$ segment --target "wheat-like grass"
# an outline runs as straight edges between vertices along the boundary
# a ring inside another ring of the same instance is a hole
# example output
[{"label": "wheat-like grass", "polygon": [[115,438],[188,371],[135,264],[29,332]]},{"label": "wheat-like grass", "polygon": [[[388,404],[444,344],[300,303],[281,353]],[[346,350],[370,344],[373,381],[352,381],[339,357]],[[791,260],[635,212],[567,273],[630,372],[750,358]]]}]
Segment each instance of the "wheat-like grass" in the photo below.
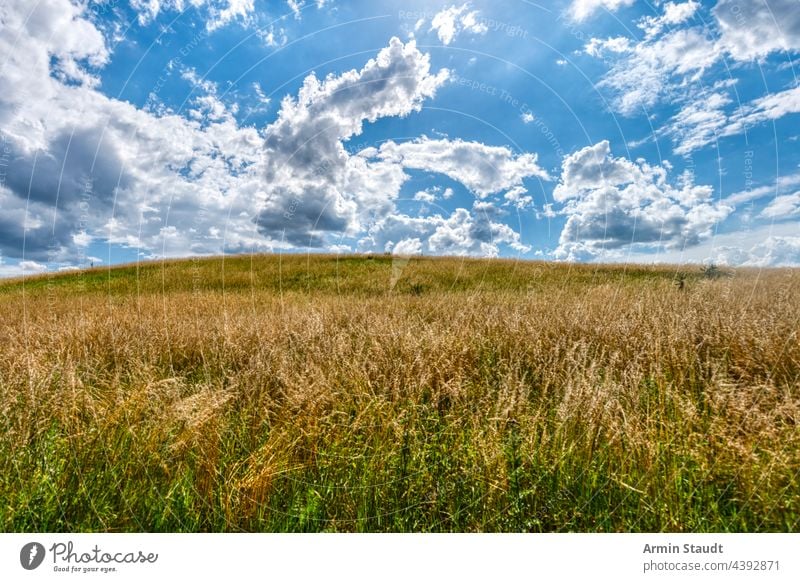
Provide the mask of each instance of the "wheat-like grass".
[{"label": "wheat-like grass", "polygon": [[0,284],[0,525],[4,530],[215,531],[794,531],[800,518],[800,346],[800,272],[793,270],[738,270],[729,277],[709,278],[691,268],[680,286],[677,267],[588,266],[450,259],[412,259],[399,266],[387,257],[290,256],[205,259],[25,279]]}]

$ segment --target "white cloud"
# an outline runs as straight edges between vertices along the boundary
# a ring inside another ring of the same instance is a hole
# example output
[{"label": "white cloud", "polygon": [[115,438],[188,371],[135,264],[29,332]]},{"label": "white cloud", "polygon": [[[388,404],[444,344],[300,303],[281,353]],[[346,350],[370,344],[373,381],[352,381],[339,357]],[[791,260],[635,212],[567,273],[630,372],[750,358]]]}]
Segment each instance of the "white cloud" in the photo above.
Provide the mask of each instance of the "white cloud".
[{"label": "white cloud", "polygon": [[596,12],[602,10],[606,10],[610,12],[614,12],[620,8],[633,5],[635,0],[573,0],[568,10],[571,18],[578,22],[586,20]]},{"label": "white cloud", "polygon": [[[468,32],[474,34],[483,34],[489,29],[478,17],[478,11],[472,10],[469,3],[465,3],[459,7],[453,5],[440,11],[432,18],[430,30],[436,31],[439,39],[443,44],[448,45],[454,40],[459,33],[464,32]],[[422,25],[418,22],[418,26]]]},{"label": "white cloud", "polygon": [[674,25],[683,23],[693,17],[700,5],[699,3],[693,0],[687,2],[677,3],[668,1],[665,5],[664,14],[658,21],[665,25]]},{"label": "white cloud", "polygon": [[560,212],[568,218],[561,233],[556,258],[575,260],[610,257],[627,248],[656,251],[666,248],[676,248],[695,245],[712,234],[714,226],[732,212],[732,207],[711,201],[712,190],[709,186],[695,185],[691,173],[683,173],[674,184],[668,180],[669,167],[665,165],[651,165],[641,160],[635,162],[611,156],[609,143],[604,141],[566,156],[562,164],[562,178],[554,192],[555,201],[567,202]]},{"label": "white cloud", "polygon": [[16,264],[7,264],[0,260],[0,278],[23,277],[32,273],[28,271],[23,270],[18,263]]},{"label": "white cloud", "polygon": [[479,197],[483,197],[522,185],[522,179],[529,178],[550,179],[546,171],[539,167],[536,155],[528,153],[516,155],[506,146],[490,146],[477,142],[443,139],[434,140],[424,137],[419,139],[398,144],[390,140],[383,144],[377,154],[380,159],[400,164],[405,167],[443,174],[463,184]]},{"label": "white cloud", "polygon": [[400,241],[393,245],[391,249],[392,254],[399,255],[418,255],[422,253],[423,245],[419,238],[408,238]]},{"label": "white cloud", "polygon": [[218,87],[215,83],[201,76],[192,68],[182,68],[181,77],[189,83],[195,96],[190,101],[191,105],[186,107],[185,111],[188,116],[202,123],[214,122],[233,121],[233,116],[238,110],[238,104],[234,103],[229,107],[217,96]]},{"label": "white cloud", "polygon": [[131,7],[137,12],[139,23],[143,25],[149,24],[157,18],[160,13],[170,11],[182,12],[190,7],[197,8],[205,8],[207,12],[206,28],[209,32],[219,29],[236,20],[248,25],[255,10],[254,0],[130,0]]},{"label": "white cloud", "polygon": [[[159,14],[162,10],[184,10],[186,3],[182,0],[130,0],[130,5],[138,14],[138,19],[140,24],[147,24],[157,18]],[[206,0],[199,0],[193,4],[197,6],[203,3]]]},{"label": "white cloud", "polygon": [[[226,250],[270,248],[253,223],[252,211],[262,184],[262,138],[256,129],[239,127],[207,94],[197,105],[210,111],[201,123],[164,111],[158,114],[135,108],[132,104],[103,96],[90,82],[73,81],[67,84],[51,74],[51,66],[58,67],[71,58],[76,72],[85,63],[104,64],[108,51],[102,43],[93,45],[92,38],[103,39],[83,12],[66,0],[49,0],[38,5],[35,18],[26,18],[31,8],[20,4],[4,5],[4,26],[0,28],[0,53],[10,56],[0,73],[0,132],[10,151],[7,176],[0,191],[0,251],[6,256],[55,263],[80,255],[78,251],[86,236],[141,248],[152,254],[180,255],[218,253]],[[70,34],[81,34],[82,44],[68,40]],[[224,242],[212,233],[225,231]],[[188,71],[189,80],[199,80]]]},{"label": "white cloud", "polygon": [[19,262],[18,266],[23,273],[41,273],[47,271],[47,266],[38,262],[29,260],[24,260]]},{"label": "white cloud", "polygon": [[800,266],[800,236],[772,236],[751,248],[742,264],[746,266],[777,267]]},{"label": "white cloud", "polygon": [[184,68],[181,73],[181,77],[185,80],[195,89],[204,93],[215,94],[217,91],[217,85],[213,82],[200,76],[194,68]]},{"label": "white cloud", "polygon": [[301,15],[301,9],[304,3],[303,0],[287,0],[287,4],[289,8],[290,8],[296,19],[300,19]]},{"label": "white cloud", "polygon": [[80,231],[73,236],[73,241],[75,246],[83,248],[87,247],[92,243],[93,237],[84,231]]},{"label": "white cloud", "polygon": [[733,101],[726,93],[714,92],[710,94],[702,93],[695,99],[684,106],[670,121],[669,125],[660,132],[671,137],[675,145],[674,152],[679,155],[684,155],[715,142],[724,133],[724,129],[729,121],[724,109]]},{"label": "white cloud", "polygon": [[431,75],[429,57],[419,51],[413,41],[404,44],[396,37],[359,71],[353,70],[321,81],[313,74],[306,78],[296,99],[288,97],[283,100],[277,120],[267,128],[265,136],[266,180],[263,205],[257,220],[260,232],[271,238],[286,236],[290,243],[302,246],[322,246],[325,232],[343,232],[354,234],[360,226],[359,215],[386,212],[406,177],[399,165],[369,160],[366,155],[351,156],[344,148],[342,141],[362,132],[363,123],[389,116],[404,116],[420,109],[423,100],[432,96],[448,77],[446,68]]},{"label": "white cloud", "polygon": [[641,19],[637,25],[640,29],[644,30],[647,36],[651,37],[657,35],[665,28],[683,23],[691,19],[695,14],[700,6],[699,2],[692,0],[683,3],[667,2],[664,6],[663,14],[659,16],[647,16]]},{"label": "white cloud", "polygon": [[748,248],[744,248],[737,246],[722,246],[715,248],[708,261],[729,266],[760,267],[764,268],[771,267],[800,267],[800,236],[768,236],[767,238]]},{"label": "white cloud", "polygon": [[591,38],[584,48],[584,51],[591,56],[598,58],[602,58],[609,53],[614,53],[621,54],[630,53],[632,49],[632,45],[630,39],[626,37],[612,37],[607,39]]},{"label": "white cloud", "polygon": [[776,51],[800,51],[800,11],[796,0],[759,0],[743,2],[739,0],[719,0],[713,10],[721,33],[720,44],[735,60],[745,61],[761,59]]},{"label": "white cloud", "polygon": [[741,134],[753,126],[769,121],[776,120],[787,115],[800,112],[800,86],[758,98],[733,110],[727,111],[734,101],[725,93],[714,90],[709,94],[702,90],[680,110],[660,132],[671,137],[676,146],[674,150],[676,154],[687,154],[715,142],[720,138]]},{"label": "white cloud", "polygon": [[270,97],[266,95],[261,85],[257,82],[253,82],[251,85],[252,93],[247,94],[246,98],[246,104],[243,110],[246,118],[269,111],[272,101]]},{"label": "white cloud", "polygon": [[774,184],[759,186],[755,188],[751,188],[732,194],[724,199],[725,204],[737,207],[768,196],[776,198],[800,185],[800,173],[796,173],[778,177]]},{"label": "white cloud", "polygon": [[[777,51],[800,51],[800,11],[795,0],[760,0],[756,2],[741,2],[737,0],[720,0],[713,10],[717,27],[705,25],[679,27],[695,17],[700,4],[692,0],[680,4],[671,2],[664,4],[661,14],[642,18],[637,25],[645,31],[645,38],[638,42],[625,37],[593,38],[586,43],[585,53],[609,62],[610,68],[598,86],[612,90],[614,108],[625,115],[634,115],[663,101],[689,104],[686,115],[698,115],[700,109],[719,115],[700,102],[709,92],[701,86],[706,72],[727,57],[737,61],[750,61],[764,58]],[[755,116],[749,122],[776,118],[788,111],[797,111],[797,97],[790,91],[780,97],[774,96],[771,102],[756,104]],[[692,138],[710,134],[707,125]],[[686,151],[692,147],[690,138]],[[735,122],[735,116],[728,114]]]},{"label": "white cloud", "polygon": [[687,86],[697,82],[706,70],[716,62],[720,54],[714,42],[702,28],[676,29],[658,38],[633,44],[619,38],[602,41],[593,38],[586,46],[586,51],[595,56],[604,57],[610,52],[615,53],[618,59],[598,86],[612,89],[614,96],[614,104],[619,111],[626,115],[641,113],[642,108],[651,108],[664,97],[685,94]]},{"label": "white cloud", "polygon": [[[6,0],[0,13],[0,52],[3,56],[3,65],[0,69],[0,99],[7,103],[20,95],[20,88],[27,87],[33,95],[45,89],[42,82],[49,78],[51,74],[61,80],[89,86],[98,82],[91,69],[103,66],[109,60],[109,52],[102,34],[87,20],[82,17],[82,8],[64,0],[41,0],[33,3],[22,0]],[[4,124],[0,117],[0,128]]]},{"label": "white cloud", "polygon": [[725,135],[732,135],[740,133],[749,127],[767,121],[775,120],[789,114],[800,112],[800,86],[790,89],[773,93],[757,99],[736,111],[730,118],[729,122],[725,129]]},{"label": "white cloud", "polygon": [[479,208],[474,212],[459,207],[448,217],[437,215],[422,217],[413,217],[402,214],[389,215],[374,224],[369,230],[366,236],[359,241],[359,247],[362,251],[393,252],[401,254],[417,254],[421,252],[431,254],[465,256],[497,256],[500,251],[500,245],[506,245],[510,248],[519,252],[526,252],[531,249],[520,242],[520,235],[508,226],[493,219],[496,213],[490,208]]},{"label": "white cloud", "polygon": [[349,245],[343,244],[333,244],[329,246],[327,250],[332,253],[341,254],[347,254],[352,253],[352,249]]},{"label": "white cloud", "polygon": [[[152,112],[106,96],[96,90],[95,74],[110,58],[105,42],[82,8],[64,0],[44,0],[36,7],[35,18],[25,18],[32,8],[23,1],[3,5],[0,51],[7,59],[0,73],[0,132],[10,151],[8,171],[0,191],[0,254],[57,268],[80,258],[90,240],[137,247],[143,256],[177,256],[327,245],[344,237],[363,238],[369,224],[378,224],[394,211],[394,202],[407,178],[406,167],[438,172],[460,181],[480,197],[521,187],[525,177],[548,178],[531,153],[514,154],[509,148],[456,140],[418,140],[355,152],[344,149],[348,139],[360,134],[365,124],[386,117],[402,117],[419,110],[447,79],[448,70],[431,71],[429,56],[395,38],[361,68],[321,79],[309,74],[297,95],[284,97],[276,121],[262,130],[237,125],[234,106],[227,107],[217,94],[217,87],[189,68],[179,71],[198,93],[182,116],[163,108]],[[390,238],[392,242],[418,238],[426,251],[462,254],[497,254],[500,244],[522,250],[519,235],[484,210],[479,217],[463,209],[447,217],[427,217],[406,236]],[[153,17],[166,8],[179,8],[177,3],[137,3]],[[441,193],[446,200],[454,195],[450,188]]]},{"label": "white cloud", "polygon": [[284,46],[288,42],[288,38],[286,31],[283,27],[276,29],[274,25],[270,25],[269,28],[258,30],[256,34],[259,36],[268,47],[273,47]]},{"label": "white cloud", "polygon": [[713,263],[731,266],[800,266],[800,253],[786,253],[795,246],[791,243],[797,239],[798,223],[782,223],[761,225],[755,228],[740,230],[713,235],[695,246],[675,249],[666,249],[656,254],[633,251],[624,256],[624,260],[640,263],[657,263],[680,264],[686,263],[701,264]]},{"label": "white cloud", "polygon": [[583,192],[603,186],[629,183],[633,181],[636,173],[636,165],[623,158],[613,158],[610,154],[610,143],[604,140],[592,146],[588,146],[564,158],[562,165],[561,179],[554,191],[554,200],[564,202],[570,199],[580,197]]},{"label": "white cloud", "polygon": [[777,219],[787,219],[800,214],[800,191],[794,193],[775,197],[761,212],[762,217]]},{"label": "white cloud", "polygon": [[507,205],[512,205],[521,210],[528,208],[533,206],[533,200],[532,196],[528,195],[527,191],[524,187],[518,186],[513,188],[503,195]]},{"label": "white cloud", "polygon": [[210,13],[210,17],[207,23],[207,30],[212,31],[221,28],[233,21],[237,20],[245,24],[249,24],[251,15],[255,12],[254,0],[226,0],[226,4],[223,8],[212,6]]}]

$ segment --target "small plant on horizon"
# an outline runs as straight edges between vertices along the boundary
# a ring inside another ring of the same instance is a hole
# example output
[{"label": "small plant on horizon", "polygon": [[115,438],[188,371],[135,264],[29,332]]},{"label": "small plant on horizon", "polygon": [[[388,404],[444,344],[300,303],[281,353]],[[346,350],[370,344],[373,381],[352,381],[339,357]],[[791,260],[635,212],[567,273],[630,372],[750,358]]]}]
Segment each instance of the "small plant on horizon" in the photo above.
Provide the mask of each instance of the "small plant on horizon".
[{"label": "small plant on horizon", "polygon": [[714,263],[710,263],[701,268],[701,272],[704,278],[709,279],[718,279],[724,276],[729,276],[729,273],[720,268]]}]

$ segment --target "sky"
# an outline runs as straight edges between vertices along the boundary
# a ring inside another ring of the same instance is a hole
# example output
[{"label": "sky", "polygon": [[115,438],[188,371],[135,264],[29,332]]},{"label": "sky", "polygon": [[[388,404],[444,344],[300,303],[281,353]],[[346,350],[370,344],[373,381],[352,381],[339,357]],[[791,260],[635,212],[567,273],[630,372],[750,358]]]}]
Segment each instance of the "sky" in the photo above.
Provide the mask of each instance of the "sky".
[{"label": "sky", "polygon": [[639,1],[635,0],[472,0],[468,2],[293,0],[4,0],[0,6],[0,277],[164,258],[245,253],[314,252],[478,256],[579,262],[710,263],[764,267],[800,265],[800,61],[800,0]]}]

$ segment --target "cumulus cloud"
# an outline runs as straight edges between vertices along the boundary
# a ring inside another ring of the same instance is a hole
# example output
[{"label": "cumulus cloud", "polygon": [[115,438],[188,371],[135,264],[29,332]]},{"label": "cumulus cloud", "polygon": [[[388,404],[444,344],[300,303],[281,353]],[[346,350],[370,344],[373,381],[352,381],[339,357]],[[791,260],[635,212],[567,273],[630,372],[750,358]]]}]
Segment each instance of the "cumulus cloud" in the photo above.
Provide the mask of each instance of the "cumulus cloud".
[{"label": "cumulus cloud", "polygon": [[413,195],[413,199],[416,201],[431,203],[435,202],[436,198],[436,194],[431,191],[419,191]]},{"label": "cumulus cloud", "polygon": [[[9,172],[0,191],[0,249],[4,256],[54,263],[79,255],[92,239],[141,249],[145,254],[173,256],[270,249],[280,246],[314,247],[329,244],[328,235],[355,237],[390,214],[410,167],[459,178],[478,195],[509,190],[529,176],[545,176],[532,154],[515,155],[506,148],[468,142],[424,139],[360,151],[345,150],[345,141],[361,133],[364,125],[388,116],[403,117],[417,110],[447,80],[448,70],[431,71],[429,56],[419,51],[413,41],[405,44],[395,38],[361,68],[321,79],[309,74],[297,95],[284,98],[276,120],[262,131],[238,126],[232,112],[218,97],[216,87],[190,68],[179,71],[197,94],[185,116],[142,110],[99,93],[92,82],[93,70],[109,60],[103,38],[80,8],[65,0],[45,0],[42,12],[29,19],[22,3],[6,5],[0,45],[11,58],[0,74],[0,128],[9,153]],[[435,239],[423,241],[429,251],[490,253],[495,244],[517,244],[518,236],[503,225],[469,215],[456,214],[423,230]],[[153,17],[166,8],[181,8],[176,4],[150,3],[146,8]],[[458,164],[467,164],[476,169],[461,177]]]},{"label": "cumulus cloud", "polygon": [[533,206],[533,198],[530,196],[525,188],[520,186],[516,186],[504,194],[504,198],[506,201],[506,205],[512,205],[521,210],[528,208]]},{"label": "cumulus cloud", "polygon": [[756,245],[749,251],[747,259],[743,264],[753,266],[771,267],[792,266],[800,266],[800,236],[791,237],[785,236],[773,236],[768,238],[763,242]]},{"label": "cumulus cloud", "polygon": [[[443,44],[448,45],[455,39],[458,34],[465,32],[476,34],[484,34],[488,29],[485,23],[479,21],[479,11],[469,9],[472,8],[468,2],[459,7],[452,5],[440,11],[432,18],[430,30],[436,31],[439,39]],[[417,22],[417,28],[422,25],[422,22]]]},{"label": "cumulus cloud", "polygon": [[748,249],[732,246],[724,246],[715,250],[713,261],[730,266],[773,267],[800,267],[800,236],[770,236]]},{"label": "cumulus cloud", "polygon": [[297,98],[288,97],[283,100],[277,120],[267,128],[265,137],[266,179],[264,204],[256,220],[261,233],[270,238],[286,237],[292,244],[315,247],[324,245],[324,233],[355,234],[359,227],[359,212],[386,210],[388,204],[397,194],[406,177],[399,165],[372,161],[345,151],[343,141],[361,133],[364,124],[388,116],[404,116],[420,109],[423,100],[434,95],[437,89],[447,78],[449,72],[445,68],[432,75],[428,55],[421,53],[413,41],[403,44],[398,38],[394,39],[361,69],[320,80],[313,74],[306,78]]},{"label": "cumulus cloud", "polygon": [[579,197],[583,192],[606,185],[614,185],[628,183],[633,181],[637,168],[634,164],[623,158],[613,158],[610,154],[610,145],[608,141],[603,141],[591,146],[586,147],[564,158],[562,165],[561,179],[554,191],[554,199],[560,202]]},{"label": "cumulus cloud", "polygon": [[797,222],[786,221],[778,223],[756,225],[744,230],[731,230],[716,233],[696,246],[670,250],[666,249],[658,253],[633,251],[625,254],[624,260],[642,263],[651,263],[655,262],[671,264],[682,263],[705,264],[711,263],[732,266],[749,266],[762,267],[785,266],[800,266],[800,253],[792,253],[792,248],[796,249],[798,226]]},{"label": "cumulus cloud", "polygon": [[800,49],[800,13],[796,0],[761,0],[745,2],[738,0],[719,0],[713,10],[721,34],[720,46],[736,60],[743,61],[762,59],[775,51],[796,51]]},{"label": "cumulus cloud", "polygon": [[423,245],[419,238],[408,238],[399,241],[395,244],[391,246],[391,253],[397,255],[418,255],[422,253]]},{"label": "cumulus cloud", "polygon": [[[3,4],[0,51],[9,57],[0,71],[0,133],[8,153],[8,166],[0,197],[3,209],[0,232],[0,250],[5,256],[57,263],[79,253],[78,249],[93,237],[144,249],[150,253],[182,255],[223,251],[222,241],[213,232],[226,229],[225,248],[266,249],[249,216],[262,181],[258,174],[262,141],[256,129],[238,127],[230,115],[214,115],[216,105],[208,100],[205,119],[192,120],[169,112],[154,114],[98,92],[93,81],[95,68],[106,64],[109,55],[102,36],[87,17],[86,7],[63,0],[47,0],[33,6],[16,3]],[[68,77],[57,72],[69,71]]]},{"label": "cumulus cloud", "polygon": [[[509,148],[465,141],[420,139],[359,151],[345,146],[364,126],[385,117],[403,117],[419,110],[447,79],[448,70],[431,71],[429,56],[395,38],[361,68],[322,78],[309,74],[297,95],[284,98],[275,121],[262,130],[237,125],[235,107],[224,104],[215,86],[192,69],[176,69],[195,93],[182,116],[164,108],[153,112],[104,95],[97,88],[97,73],[109,60],[108,47],[83,6],[64,0],[44,0],[33,8],[20,1],[6,3],[1,10],[0,52],[8,57],[0,73],[0,136],[8,162],[0,193],[0,253],[12,260],[34,261],[55,268],[84,257],[87,246],[94,241],[137,248],[145,256],[171,256],[269,250],[279,247],[328,247],[345,236],[357,239],[383,238],[375,248],[406,241],[400,248],[415,252],[417,239],[423,252],[497,254],[500,245],[521,250],[520,235],[500,221],[499,214],[486,207],[459,210],[446,217],[407,218],[412,228],[403,236],[385,237],[379,227],[395,210],[395,201],[411,169],[440,173],[462,183],[479,198],[508,192],[508,201],[525,204],[524,179],[549,179],[533,153],[513,153]],[[185,8],[188,4],[154,1],[135,5],[154,19],[162,10]],[[232,19],[250,3],[226,3]],[[440,194],[446,200],[454,195],[450,187]]]},{"label": "cumulus cloud", "polygon": [[[9,0],[0,7],[0,52],[3,56],[3,66],[0,70],[0,99],[8,106],[19,105],[28,98],[20,89],[25,87],[32,96],[48,90],[47,79],[52,75],[62,81],[94,85],[98,82],[92,70],[105,64],[110,56],[103,35],[89,21],[82,17],[82,8],[64,0],[43,0],[33,3],[22,0]],[[4,126],[7,120],[0,116],[0,127]]]},{"label": "cumulus cloud", "polygon": [[565,203],[560,213],[567,216],[555,257],[568,260],[581,260],[608,257],[626,248],[653,250],[691,246],[710,236],[715,225],[732,213],[732,207],[713,202],[711,186],[695,185],[693,176],[686,172],[673,181],[669,180],[669,165],[649,165],[641,159],[634,162],[612,155],[607,140],[582,149],[564,158],[561,179],[554,192],[554,200]]},{"label": "cumulus cloud", "polygon": [[491,207],[478,207],[471,211],[464,208],[458,208],[448,216],[437,215],[421,217],[414,217],[403,214],[395,214],[387,216],[376,222],[359,242],[359,248],[364,251],[389,252],[400,254],[417,254],[422,253],[443,255],[495,257],[499,254],[501,245],[507,245],[518,252],[528,252],[530,248],[520,242],[520,235],[507,225],[496,220],[497,214]]},{"label": "cumulus cloud", "polygon": [[46,265],[33,261],[27,260],[25,261],[20,261],[18,265],[21,270],[25,273],[40,273],[46,271],[47,269]]},{"label": "cumulus cloud", "polygon": [[486,145],[479,142],[469,142],[458,139],[431,139],[424,137],[416,140],[400,143],[389,141],[382,145],[376,153],[378,158],[400,164],[404,167],[443,174],[463,184],[479,197],[483,197],[516,187],[522,186],[523,179],[530,178],[549,180],[549,174],[538,165],[536,154],[527,153],[516,155],[507,147]]}]

